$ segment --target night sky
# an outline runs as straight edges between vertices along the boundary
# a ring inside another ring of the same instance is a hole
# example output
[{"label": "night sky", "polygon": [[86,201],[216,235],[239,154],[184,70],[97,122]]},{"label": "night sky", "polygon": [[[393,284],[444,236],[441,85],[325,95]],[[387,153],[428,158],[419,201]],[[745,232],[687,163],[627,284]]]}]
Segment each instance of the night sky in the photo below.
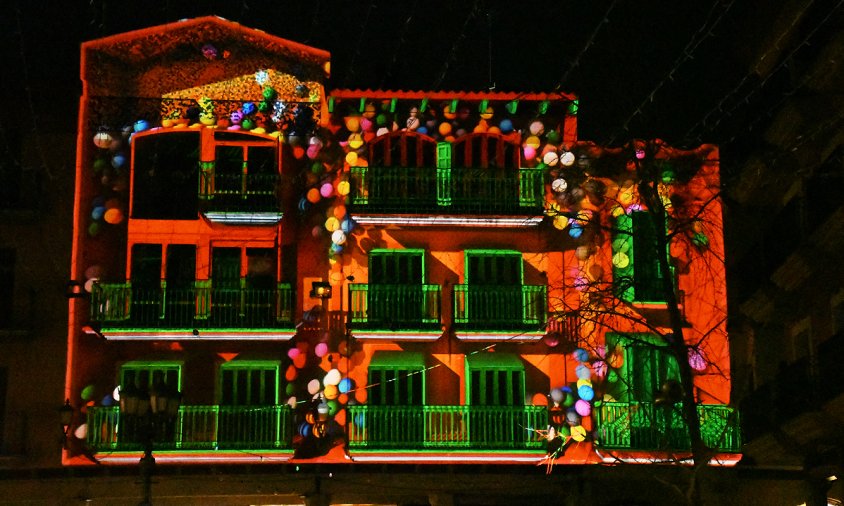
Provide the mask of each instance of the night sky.
[{"label": "night sky", "polygon": [[[580,95],[580,138],[617,146],[632,138],[661,138],[676,146],[686,147],[711,142],[736,151],[735,160],[758,141],[759,118],[772,113],[772,105],[793,88],[795,66],[784,65],[768,76],[758,73],[760,56],[775,64],[805,37],[808,42],[791,59],[799,59],[841,27],[841,2],[814,2],[801,19],[800,29],[783,40],[776,40],[782,5],[768,0],[634,1],[561,0],[520,2],[485,0],[459,1],[314,0],[310,2],[266,1],[121,2],[105,0],[46,2],[13,0],[0,16],[3,70],[0,74],[0,93],[3,97],[0,150],[30,130],[74,132],[79,98],[79,45],[83,41],[191,17],[213,14],[333,53],[331,88],[442,90],[552,91],[556,89]],[[798,11],[808,2],[781,2]]]}]

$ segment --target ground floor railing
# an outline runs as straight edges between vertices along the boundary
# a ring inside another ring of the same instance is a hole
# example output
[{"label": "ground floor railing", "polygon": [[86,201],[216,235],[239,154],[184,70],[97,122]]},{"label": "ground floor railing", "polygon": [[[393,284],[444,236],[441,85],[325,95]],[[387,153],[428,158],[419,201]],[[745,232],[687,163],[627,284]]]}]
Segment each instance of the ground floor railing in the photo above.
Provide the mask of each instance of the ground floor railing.
[{"label": "ground floor railing", "polygon": [[163,450],[287,449],[292,447],[293,427],[292,411],[288,405],[258,406],[182,406],[175,421],[158,420],[153,416],[143,419],[122,414],[118,407],[93,407],[88,410],[87,445],[97,451],[133,451],[143,449],[144,439],[148,433],[152,438],[154,449]]},{"label": "ground floor railing", "polygon": [[[596,412],[596,438],[601,445],[609,448],[647,450],[690,450],[691,444],[688,428],[682,417],[680,404],[660,408],[651,403],[639,403],[605,402]],[[702,440],[707,447],[726,452],[739,452],[741,448],[741,438],[738,412],[726,405],[697,405],[701,428]]]}]

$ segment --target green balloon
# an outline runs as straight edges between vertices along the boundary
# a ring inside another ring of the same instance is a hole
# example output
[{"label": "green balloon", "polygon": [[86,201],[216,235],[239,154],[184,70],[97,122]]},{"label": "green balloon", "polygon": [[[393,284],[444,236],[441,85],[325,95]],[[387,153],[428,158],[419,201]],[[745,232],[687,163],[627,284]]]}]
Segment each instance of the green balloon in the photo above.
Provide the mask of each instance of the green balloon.
[{"label": "green balloon", "polygon": [[334,400],[331,400],[327,402],[328,408],[328,414],[333,417],[340,409],[340,405],[338,401]]},{"label": "green balloon", "polygon": [[566,393],[565,397],[562,403],[564,407],[570,407],[574,405],[575,404],[575,400],[574,396],[570,393]]},{"label": "green balloon", "polygon": [[95,387],[93,384],[89,384],[81,390],[80,396],[83,400],[88,401],[94,398],[95,392]]},{"label": "green balloon", "polygon": [[88,231],[89,236],[94,237],[95,237],[99,234],[100,230],[100,224],[97,222],[92,222],[88,227],[87,231]]}]

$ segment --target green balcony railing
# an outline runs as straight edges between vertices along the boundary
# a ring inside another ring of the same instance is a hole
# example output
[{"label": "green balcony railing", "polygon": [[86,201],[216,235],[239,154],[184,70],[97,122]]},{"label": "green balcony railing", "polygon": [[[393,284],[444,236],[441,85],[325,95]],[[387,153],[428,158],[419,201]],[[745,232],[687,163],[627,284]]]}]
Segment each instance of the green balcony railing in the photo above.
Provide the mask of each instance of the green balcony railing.
[{"label": "green balcony railing", "polygon": [[214,289],[208,281],[197,281],[192,288],[173,288],[169,287],[149,288],[134,286],[130,282],[113,284],[103,283],[94,284],[91,301],[91,320],[112,328],[288,328],[292,326],[293,314],[293,294],[291,285],[284,283],[278,284],[276,289]]},{"label": "green balcony railing", "polygon": [[[680,405],[664,408],[654,406],[653,403],[636,403],[608,402],[596,410],[597,438],[601,445],[608,448],[646,450],[689,450],[691,446],[688,428],[681,415]],[[710,448],[725,452],[737,453],[741,451],[740,425],[737,411],[727,405],[697,405],[700,420],[702,441]]]},{"label": "green balcony railing", "polygon": [[[259,406],[182,406],[174,422],[152,422],[152,437],[154,450],[165,450],[284,449],[292,448],[293,430],[293,417],[291,408],[287,405]],[[143,449],[142,430],[150,430],[140,424],[138,418],[122,415],[118,407],[90,407],[87,413],[87,443],[89,448],[98,451],[135,451]]]},{"label": "green balcony railing", "polygon": [[539,406],[383,406],[358,405],[349,407],[349,444],[351,448],[394,449],[482,449],[493,450],[538,449],[544,447],[544,441],[535,437],[534,428],[546,428],[548,421],[547,409]]},{"label": "green balcony railing", "polygon": [[278,195],[279,174],[216,174],[212,172],[200,171],[199,198],[203,203],[203,211],[232,212],[269,212],[278,211],[280,207]]},{"label": "green balcony railing", "polygon": [[358,328],[407,329],[431,328],[440,326],[441,290],[440,285],[414,284],[409,285],[361,284],[351,284],[349,288],[350,292],[351,325]]},{"label": "green balcony railing", "polygon": [[406,167],[352,167],[351,171],[354,188],[352,203],[360,209],[370,212],[403,213],[424,213],[533,215],[542,211],[544,175],[542,169],[526,168],[514,170],[460,168]]},{"label": "green balcony railing", "polygon": [[454,286],[454,324],[461,328],[488,329],[528,329],[537,328],[545,324],[547,305],[546,287],[542,285],[525,285],[507,286],[460,284]]}]

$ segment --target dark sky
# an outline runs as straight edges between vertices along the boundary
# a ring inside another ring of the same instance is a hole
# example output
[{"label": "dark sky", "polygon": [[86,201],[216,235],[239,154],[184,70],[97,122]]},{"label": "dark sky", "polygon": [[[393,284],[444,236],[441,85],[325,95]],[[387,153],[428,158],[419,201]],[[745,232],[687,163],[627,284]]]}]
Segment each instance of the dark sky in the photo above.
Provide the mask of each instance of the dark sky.
[{"label": "dark sky", "polygon": [[[839,2],[744,0],[660,1],[607,0],[507,1],[366,0],[258,1],[123,1],[105,0],[46,2],[13,0],[0,16],[2,67],[0,90],[5,104],[0,115],[4,131],[33,129],[74,130],[79,93],[79,45],[82,41],[190,17],[213,14],[332,52],[332,87],[399,89],[445,89],[517,91],[566,91],[580,95],[580,138],[618,145],[631,137],[660,138],[680,147],[709,142],[740,145],[748,119],[767,111],[766,105],[788,91],[792,68],[779,71],[760,86],[763,78],[751,71],[768,45],[773,47],[784,7],[797,12],[811,4],[794,35],[781,41],[782,49],[769,53],[769,60],[780,58],[814,28]],[[811,43],[840,27],[840,14],[808,38]],[[718,112],[718,102],[731,113]]]}]

